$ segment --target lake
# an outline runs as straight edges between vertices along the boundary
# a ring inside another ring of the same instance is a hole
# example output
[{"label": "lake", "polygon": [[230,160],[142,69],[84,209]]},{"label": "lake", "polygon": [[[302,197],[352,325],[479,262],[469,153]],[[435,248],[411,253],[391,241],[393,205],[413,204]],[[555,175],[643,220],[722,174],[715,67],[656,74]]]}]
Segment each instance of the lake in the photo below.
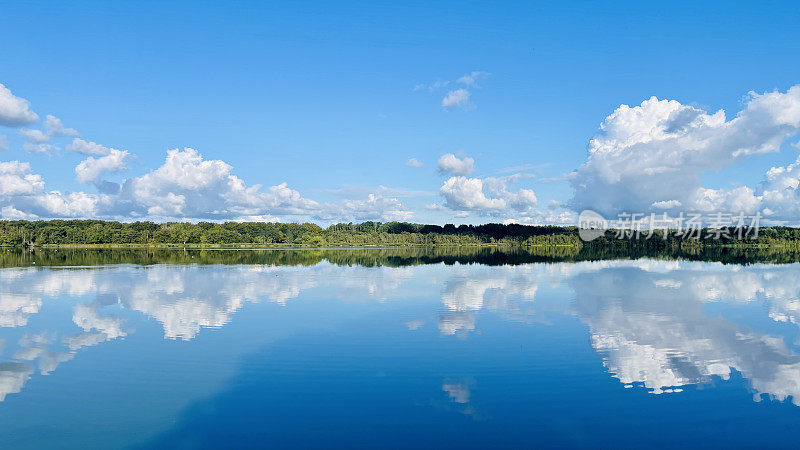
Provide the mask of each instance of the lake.
[{"label": "lake", "polygon": [[179,251],[7,251],[0,253],[0,435],[6,448],[432,447],[463,448],[510,447],[657,447],[676,446],[793,447],[800,407],[800,265],[751,260],[746,264],[680,259],[583,259],[570,255],[539,255],[491,250],[351,250]]}]

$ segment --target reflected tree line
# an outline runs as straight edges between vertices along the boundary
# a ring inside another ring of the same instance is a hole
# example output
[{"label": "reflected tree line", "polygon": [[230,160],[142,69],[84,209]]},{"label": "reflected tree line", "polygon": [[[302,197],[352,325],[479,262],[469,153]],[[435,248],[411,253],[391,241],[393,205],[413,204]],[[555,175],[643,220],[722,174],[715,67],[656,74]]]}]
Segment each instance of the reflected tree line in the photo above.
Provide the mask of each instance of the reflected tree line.
[{"label": "reflected tree line", "polygon": [[610,245],[593,241],[579,247],[565,246],[553,247],[516,245],[500,246],[429,246],[382,248],[288,249],[185,249],[151,248],[84,249],[74,248],[7,248],[0,251],[0,267],[43,266],[85,266],[127,264],[142,265],[167,264],[312,266],[324,261],[339,266],[396,267],[430,264],[481,264],[490,266],[644,258],[674,260],[710,261],[734,264],[768,263],[786,264],[800,261],[800,252],[770,246],[741,248],[716,246],[687,248],[681,246],[657,248],[631,243],[624,245]]}]

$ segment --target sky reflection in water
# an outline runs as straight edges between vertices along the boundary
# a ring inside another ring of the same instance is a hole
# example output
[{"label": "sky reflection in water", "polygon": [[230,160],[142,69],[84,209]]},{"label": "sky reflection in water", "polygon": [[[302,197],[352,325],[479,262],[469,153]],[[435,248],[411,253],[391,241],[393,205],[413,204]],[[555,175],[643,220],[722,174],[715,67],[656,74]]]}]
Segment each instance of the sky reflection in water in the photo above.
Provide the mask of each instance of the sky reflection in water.
[{"label": "sky reflection in water", "polygon": [[400,267],[338,266],[325,261],[309,266],[249,265],[123,265],[59,268],[15,267],[0,269],[0,432],[12,446],[108,446],[329,445],[408,446],[424,443],[450,447],[517,444],[618,445],[698,443],[704,438],[718,443],[790,445],[789,435],[779,433],[800,418],[800,351],[797,346],[800,315],[800,265],[740,265],[677,261],[610,261],[503,266],[429,264]]}]

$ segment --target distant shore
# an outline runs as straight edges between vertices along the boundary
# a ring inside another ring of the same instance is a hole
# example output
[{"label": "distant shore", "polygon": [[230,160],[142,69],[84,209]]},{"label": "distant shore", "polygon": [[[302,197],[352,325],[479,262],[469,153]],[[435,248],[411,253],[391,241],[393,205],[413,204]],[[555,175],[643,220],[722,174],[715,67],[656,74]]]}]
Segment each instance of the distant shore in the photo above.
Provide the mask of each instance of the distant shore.
[{"label": "distant shore", "polygon": [[372,222],[335,224],[324,228],[312,223],[267,223],[263,222],[191,223],[116,222],[93,220],[53,220],[49,221],[0,221],[0,247],[79,249],[273,249],[368,248],[521,247],[543,249],[579,250],[586,247],[596,250],[667,252],[717,248],[765,249],[800,252],[800,228],[778,226],[761,228],[752,234],[742,236],[741,230],[733,227],[711,229],[638,231],[606,230],[587,243],[576,226],[502,224],[464,225],[430,225],[399,222]]}]

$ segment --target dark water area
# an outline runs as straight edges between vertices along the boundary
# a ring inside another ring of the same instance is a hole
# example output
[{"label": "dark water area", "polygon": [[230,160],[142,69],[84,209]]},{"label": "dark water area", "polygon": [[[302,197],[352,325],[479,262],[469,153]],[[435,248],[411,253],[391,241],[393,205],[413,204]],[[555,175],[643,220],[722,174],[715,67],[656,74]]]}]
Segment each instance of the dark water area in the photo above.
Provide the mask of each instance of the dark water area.
[{"label": "dark water area", "polygon": [[611,260],[587,253],[483,248],[420,248],[357,250],[72,250],[0,251],[0,431],[6,448],[236,448],[424,447],[467,448],[504,447],[671,447],[675,446],[794,447],[792,433],[800,415],[800,265],[776,254],[724,252],[712,255],[618,255]]}]

